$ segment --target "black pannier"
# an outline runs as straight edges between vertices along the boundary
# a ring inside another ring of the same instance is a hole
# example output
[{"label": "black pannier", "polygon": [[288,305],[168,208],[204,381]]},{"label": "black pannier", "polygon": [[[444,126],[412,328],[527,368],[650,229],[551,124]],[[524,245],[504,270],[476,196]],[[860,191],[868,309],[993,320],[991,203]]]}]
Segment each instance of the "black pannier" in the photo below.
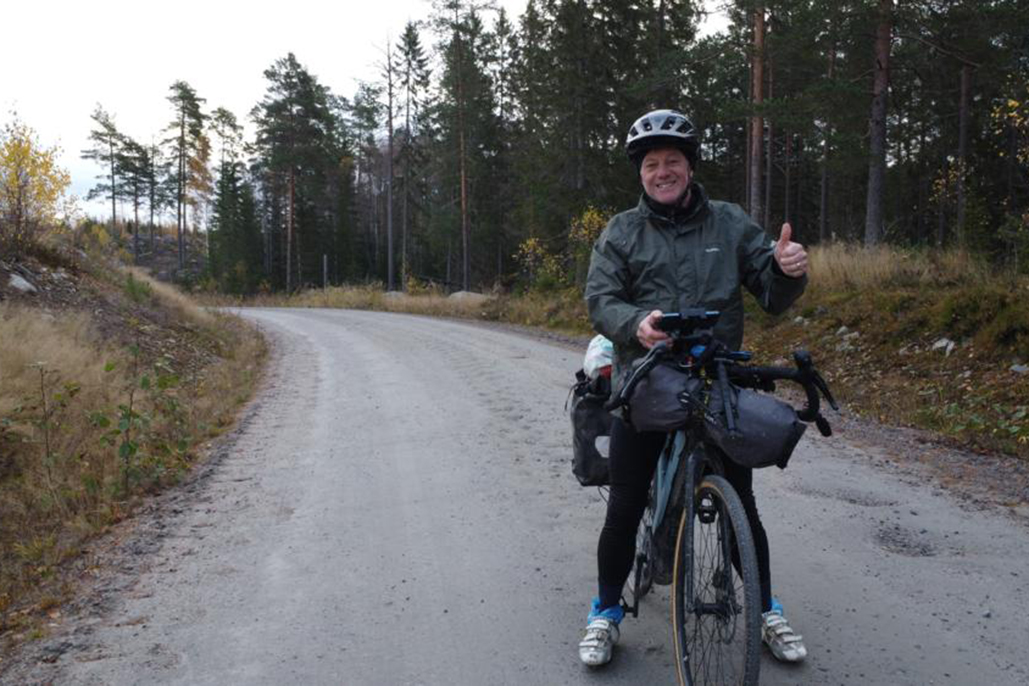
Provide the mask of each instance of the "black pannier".
[{"label": "black pannier", "polygon": [[600,486],[609,484],[608,449],[612,416],[604,407],[610,396],[610,380],[602,375],[590,380],[583,371],[579,370],[576,374],[577,383],[573,386],[570,407],[570,415],[573,431],[573,472],[582,486]]}]

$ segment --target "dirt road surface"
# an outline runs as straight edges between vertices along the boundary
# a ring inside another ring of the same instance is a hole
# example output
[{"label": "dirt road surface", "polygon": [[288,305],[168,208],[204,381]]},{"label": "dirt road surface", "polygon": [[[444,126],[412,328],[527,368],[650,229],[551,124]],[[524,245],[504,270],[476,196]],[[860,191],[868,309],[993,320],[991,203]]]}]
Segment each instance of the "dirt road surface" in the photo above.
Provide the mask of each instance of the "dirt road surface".
[{"label": "dirt road surface", "polygon": [[[605,506],[597,489],[581,489],[570,474],[569,426],[563,407],[572,375],[581,363],[581,351],[501,330],[403,315],[352,311],[244,310],[274,341],[273,369],[238,430],[221,442],[205,474],[166,501],[160,514],[144,515],[129,546],[136,554],[110,580],[96,602],[59,625],[3,675],[2,683],[222,685],[226,684],[483,685],[673,684],[667,588],[647,598],[639,619],[626,619],[614,663],[592,673],[579,664],[575,649],[595,582],[595,545]],[[886,466],[883,454],[856,446],[845,433],[827,441],[811,431],[786,471],[764,470],[754,479],[757,496],[772,543],[773,587],[810,648],[810,658],[800,666],[784,667],[763,656],[762,685],[1029,685],[1029,528],[1008,514],[968,507],[935,486]]]}]

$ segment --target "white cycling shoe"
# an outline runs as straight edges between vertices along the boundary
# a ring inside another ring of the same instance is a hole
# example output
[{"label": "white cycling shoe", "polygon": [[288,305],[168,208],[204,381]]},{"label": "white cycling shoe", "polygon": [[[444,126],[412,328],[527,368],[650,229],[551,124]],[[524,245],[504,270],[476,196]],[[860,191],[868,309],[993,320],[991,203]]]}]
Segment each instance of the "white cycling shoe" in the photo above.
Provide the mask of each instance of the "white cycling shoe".
[{"label": "white cycling shoe", "polygon": [[762,614],[762,640],[769,648],[776,659],[785,662],[801,662],[808,654],[801,635],[795,633],[780,611],[774,609]]},{"label": "white cycling shoe", "polygon": [[580,660],[589,667],[598,667],[606,664],[611,661],[614,647],[620,636],[619,624],[624,616],[624,609],[620,606],[615,606],[599,611],[599,599],[594,599],[591,611],[587,619],[587,625],[583,639],[579,642],[579,652]]}]

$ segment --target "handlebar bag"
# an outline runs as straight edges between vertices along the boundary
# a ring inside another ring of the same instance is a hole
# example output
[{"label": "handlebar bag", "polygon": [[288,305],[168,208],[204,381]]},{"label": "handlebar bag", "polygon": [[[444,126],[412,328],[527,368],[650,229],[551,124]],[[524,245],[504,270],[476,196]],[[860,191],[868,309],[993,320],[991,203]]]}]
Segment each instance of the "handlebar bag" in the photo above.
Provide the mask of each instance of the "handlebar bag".
[{"label": "handlebar bag", "polygon": [[730,404],[735,419],[736,431],[730,434],[725,416],[725,410],[720,384],[714,382],[710,390],[704,424],[707,442],[717,447],[732,461],[744,467],[760,468],[776,465],[784,470],[807,425],[800,421],[794,408],[790,405],[769,395],[729,384]]},{"label": "handlebar bag", "polygon": [[609,484],[608,447],[613,416],[603,407],[610,397],[610,380],[602,376],[590,380],[581,369],[576,375],[577,382],[572,389],[572,396],[569,410],[573,432],[573,473],[582,486],[602,486]]},{"label": "handlebar bag", "polygon": [[636,431],[647,431],[670,432],[685,426],[690,416],[690,406],[689,397],[697,394],[702,384],[701,380],[670,364],[658,363],[638,382],[628,401],[628,419]]}]

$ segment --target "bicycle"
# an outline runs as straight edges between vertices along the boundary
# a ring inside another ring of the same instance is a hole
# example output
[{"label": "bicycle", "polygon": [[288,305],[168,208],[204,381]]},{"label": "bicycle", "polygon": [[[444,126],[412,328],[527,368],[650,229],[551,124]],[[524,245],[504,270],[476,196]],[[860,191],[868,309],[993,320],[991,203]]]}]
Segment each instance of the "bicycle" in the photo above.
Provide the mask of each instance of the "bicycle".
[{"label": "bicycle", "polygon": [[[824,396],[834,410],[839,409],[828,387],[805,350],[794,352],[795,368],[752,366],[750,353],[729,350],[713,338],[712,328],[719,315],[717,311],[690,310],[663,316],[660,327],[672,336],[672,345],[656,345],[632,371],[620,391],[612,396],[607,409],[628,407],[635,388],[661,361],[670,362],[691,381],[677,398],[687,411],[686,423],[670,433],[653,478],[648,504],[638,530],[636,559],[626,586],[631,602],[622,597],[626,613],[638,617],[640,600],[651,591],[657,573],[667,568],[667,562],[655,549],[655,538],[664,533],[669,512],[681,508],[675,538],[671,577],[672,617],[677,677],[681,686],[741,684],[756,686],[759,676],[761,641],[760,587],[757,558],[749,523],[739,496],[724,476],[723,459],[728,459],[712,437],[740,434],[729,400],[730,382],[739,387],[774,392],[776,380],[788,380],[803,386],[808,404],[795,413],[799,421],[814,422],[824,436],[832,435],[829,423],[820,413],[820,396]],[[723,434],[712,433],[710,422],[718,420],[703,399],[719,388],[727,425]]]}]

